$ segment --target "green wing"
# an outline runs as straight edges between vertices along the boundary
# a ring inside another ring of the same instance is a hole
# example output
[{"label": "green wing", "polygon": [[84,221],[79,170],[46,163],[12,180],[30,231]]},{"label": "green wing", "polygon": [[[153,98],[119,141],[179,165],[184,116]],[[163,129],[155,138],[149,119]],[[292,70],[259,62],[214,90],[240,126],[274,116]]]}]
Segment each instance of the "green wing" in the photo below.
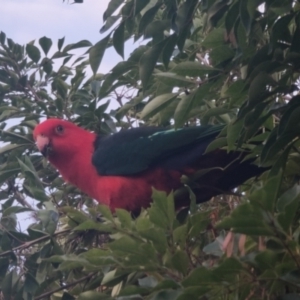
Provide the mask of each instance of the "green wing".
[{"label": "green wing", "polygon": [[119,132],[113,135],[105,137],[99,137],[95,143],[95,150],[92,160],[92,162],[100,175],[115,175],[124,176],[137,174],[150,168],[156,166],[171,169],[180,169],[194,161],[204,153],[208,145],[220,132],[224,127],[224,125],[209,125],[207,126],[191,127],[175,130],[174,129],[166,130],[157,128],[141,127]]}]

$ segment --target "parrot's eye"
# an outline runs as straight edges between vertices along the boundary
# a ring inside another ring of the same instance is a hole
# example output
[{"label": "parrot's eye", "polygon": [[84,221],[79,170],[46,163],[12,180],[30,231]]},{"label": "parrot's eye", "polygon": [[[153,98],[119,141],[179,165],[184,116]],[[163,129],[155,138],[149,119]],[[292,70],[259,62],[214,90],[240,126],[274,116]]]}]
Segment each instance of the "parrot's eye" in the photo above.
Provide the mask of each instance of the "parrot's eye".
[{"label": "parrot's eye", "polygon": [[62,134],[64,131],[64,129],[62,125],[59,125],[56,127],[56,131],[58,134]]}]

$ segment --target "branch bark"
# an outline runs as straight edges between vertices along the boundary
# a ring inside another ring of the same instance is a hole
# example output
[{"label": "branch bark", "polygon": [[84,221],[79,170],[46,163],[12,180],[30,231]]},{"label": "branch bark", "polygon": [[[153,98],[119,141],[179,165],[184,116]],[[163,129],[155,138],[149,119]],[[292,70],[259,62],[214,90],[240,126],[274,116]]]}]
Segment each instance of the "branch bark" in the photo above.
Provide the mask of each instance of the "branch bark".
[{"label": "branch bark", "polygon": [[50,238],[53,236],[55,236],[66,233],[71,231],[71,229],[64,229],[66,230],[59,231],[55,233],[51,236],[50,235],[46,235],[42,237],[36,239],[29,242],[26,242],[21,245],[10,250],[8,250],[4,252],[0,253],[0,257],[11,253],[12,252],[19,250],[23,250],[30,247],[35,244],[41,242]]},{"label": "branch bark", "polygon": [[49,296],[57,292],[68,288],[72,286],[82,282],[88,279],[89,279],[94,276],[97,272],[93,272],[95,273],[92,273],[75,281],[69,283],[63,286],[51,291],[49,291],[45,293],[38,296],[39,297],[34,298],[34,300],[39,300]]}]

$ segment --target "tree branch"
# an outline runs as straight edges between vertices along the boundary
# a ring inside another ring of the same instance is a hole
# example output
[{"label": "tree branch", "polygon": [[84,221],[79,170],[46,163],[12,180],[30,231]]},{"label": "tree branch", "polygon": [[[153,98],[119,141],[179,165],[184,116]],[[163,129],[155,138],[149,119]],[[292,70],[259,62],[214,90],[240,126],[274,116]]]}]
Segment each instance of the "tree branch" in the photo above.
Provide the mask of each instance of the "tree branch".
[{"label": "tree branch", "polygon": [[71,229],[64,229],[66,230],[59,231],[53,234],[52,236],[48,235],[38,238],[29,242],[26,242],[19,246],[7,251],[0,253],[0,257],[11,253],[12,252],[19,250],[23,250],[30,247],[35,244],[43,241],[48,239],[53,236],[56,236],[61,234],[66,233],[71,231]]},{"label": "tree branch", "polygon": [[70,287],[86,280],[89,279],[94,276],[97,272],[93,272],[95,273],[92,273],[75,281],[69,283],[65,285],[51,291],[45,292],[47,293],[42,294],[35,298],[33,299],[35,300],[39,300],[49,296],[59,291],[66,289]]}]

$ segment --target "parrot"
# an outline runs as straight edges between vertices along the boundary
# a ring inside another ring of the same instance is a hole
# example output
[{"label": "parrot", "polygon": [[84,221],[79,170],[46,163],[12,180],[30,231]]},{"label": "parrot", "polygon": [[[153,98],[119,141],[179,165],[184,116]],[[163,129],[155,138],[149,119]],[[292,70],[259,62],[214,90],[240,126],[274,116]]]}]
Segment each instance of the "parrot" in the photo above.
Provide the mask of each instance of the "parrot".
[{"label": "parrot", "polygon": [[[124,209],[133,213],[138,213],[151,205],[153,188],[168,193],[175,191],[175,205],[177,209],[190,205],[190,192],[194,194],[198,203],[206,202],[214,196],[228,192],[249,179],[262,173],[262,169],[250,160],[242,161],[245,155],[240,151],[234,151],[228,152],[224,149],[216,149],[206,153],[207,146],[218,137],[225,125],[205,125],[173,129],[146,126],[128,129],[109,135],[98,135],[66,120],[55,118],[49,118],[36,126],[33,131],[33,137],[39,151],[59,172],[65,181],[75,186],[101,204],[107,205],[113,212],[117,209]],[[189,189],[185,187],[184,178],[195,178]]]}]

